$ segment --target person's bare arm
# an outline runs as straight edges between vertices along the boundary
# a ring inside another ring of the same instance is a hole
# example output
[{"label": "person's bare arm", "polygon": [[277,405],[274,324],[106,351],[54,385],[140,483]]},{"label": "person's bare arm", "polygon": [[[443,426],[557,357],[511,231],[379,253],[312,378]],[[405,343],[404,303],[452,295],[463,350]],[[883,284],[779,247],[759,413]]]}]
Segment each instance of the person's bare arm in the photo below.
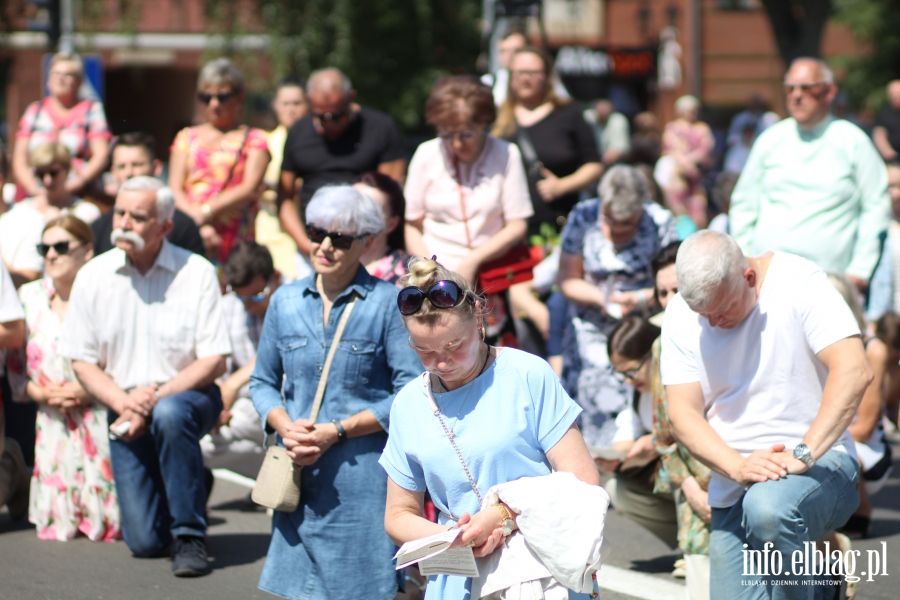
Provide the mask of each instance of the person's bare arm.
[{"label": "person's bare arm", "polygon": [[178,373],[177,375],[167,382],[159,386],[158,393],[161,398],[177,393],[189,390],[199,390],[213,384],[216,378],[224,374],[226,367],[225,357],[220,355],[214,355],[197,359]]},{"label": "person's bare arm", "polygon": [[513,311],[516,314],[524,313],[534,324],[540,332],[544,339],[547,339],[549,335],[549,324],[550,320],[549,311],[545,303],[541,302],[534,294],[534,286],[533,281],[527,281],[512,285],[509,289],[509,295]]},{"label": "person's bare arm", "polygon": [[854,440],[858,442],[866,442],[870,440],[881,418],[884,395],[884,390],[888,353],[886,345],[879,340],[872,340],[866,349],[866,355],[873,372],[873,380],[866,390],[858,409],[856,421],[850,425],[849,430]]},{"label": "person's bare arm", "polygon": [[110,141],[102,137],[94,137],[89,140],[89,145],[91,153],[91,158],[85,163],[75,177],[67,183],[67,187],[71,193],[83,190],[86,184],[98,178],[106,169],[109,159],[109,155]]},{"label": "person's bare arm", "polygon": [[386,503],[384,519],[384,528],[389,537],[398,545],[442,532],[447,530],[447,526],[438,525],[423,517],[424,497],[424,492],[414,492],[401,487],[388,478]]},{"label": "person's bare arm", "polygon": [[[117,413],[122,414],[131,409],[138,409],[136,402],[144,401],[150,404],[149,408],[145,407],[143,413],[148,414],[155,402],[155,397],[152,401],[146,397],[138,398],[137,394],[133,399],[129,399],[129,394],[117,386],[113,379],[96,364],[74,360],[72,364],[73,371],[84,389],[93,397]],[[139,388],[143,390],[148,390],[151,388]],[[151,389],[149,396],[153,395]],[[144,396],[149,395],[143,392]]]},{"label": "person's bare arm", "polygon": [[406,162],[403,158],[382,163],[378,165],[377,171],[391,177],[398,182],[402,186],[404,182],[406,174]]},{"label": "person's bare arm", "polygon": [[237,399],[240,391],[244,386],[248,384],[256,364],[255,355],[251,360],[228,376],[220,385],[223,403],[223,411],[230,411]]},{"label": "person's bare arm", "polygon": [[514,219],[506,222],[503,228],[493,235],[486,241],[470,251],[459,264],[456,270],[466,278],[470,283],[474,283],[481,264],[498,257],[502,256],[518,243],[523,240],[527,231],[527,221],[523,219]]},{"label": "person's bare arm", "polygon": [[599,162],[591,162],[583,165],[573,173],[567,176],[559,178],[546,168],[542,170],[543,179],[537,182],[537,188],[543,199],[548,202],[567,194],[579,191],[598,181],[603,171],[603,165]]},{"label": "person's bare arm", "polygon": [[25,324],[23,319],[16,319],[18,320],[4,322],[0,323],[0,348],[19,348],[25,344]]},{"label": "person's bare arm", "polygon": [[183,212],[190,214],[191,207],[184,188],[187,176],[187,155],[184,151],[175,149],[171,152],[169,160],[169,174],[168,185],[174,194],[176,207]]},{"label": "person's bare arm", "polygon": [[423,224],[424,218],[413,221],[406,221],[404,225],[405,231],[406,250],[410,255],[428,257],[428,250],[424,241],[423,230]]},{"label": "person's bare arm", "polygon": [[591,485],[600,485],[599,473],[577,426],[573,423],[564,435],[547,453],[547,457],[554,471],[561,472],[569,472],[575,475],[577,479]]},{"label": "person's bare arm", "polygon": [[297,193],[303,181],[298,179],[294,173],[282,170],[279,182],[278,193],[279,219],[283,230],[295,241],[299,252],[305,256],[309,255],[311,246],[304,225],[301,221]]},{"label": "person's bare arm", "polygon": [[560,258],[560,264],[558,276],[559,288],[564,297],[573,302],[588,306],[595,306],[605,310],[605,298],[600,289],[584,279],[583,259],[581,255],[572,254],[562,251]]},{"label": "person's bare arm", "polygon": [[886,162],[897,158],[898,154],[897,150],[892,147],[889,141],[886,128],[882,126],[877,126],[873,128],[873,140],[874,144]]},{"label": "person's bare arm", "polygon": [[787,465],[774,453],[784,450],[784,444],[777,444],[772,447],[754,452],[746,458],[726,444],[705,418],[703,393],[699,382],[665,386],[669,417],[676,438],[699,460],[721,475],[725,476],[742,485],[750,485],[770,479],[776,480],[787,475]]},{"label": "person's bare arm", "polygon": [[39,271],[35,271],[28,269],[20,269],[18,270],[7,266],[7,269],[11,277],[15,288],[19,288],[26,283],[39,279],[42,275]]},{"label": "person's bare arm", "polygon": [[247,153],[243,179],[239,184],[222,192],[211,199],[209,203],[212,218],[256,201],[256,195],[271,157],[267,150],[257,149],[251,149]]},{"label": "person's bare arm", "polygon": [[16,138],[13,152],[12,163],[13,178],[26,192],[28,196],[36,195],[39,189],[38,183],[34,177],[31,167],[29,163],[28,148],[30,137]]}]

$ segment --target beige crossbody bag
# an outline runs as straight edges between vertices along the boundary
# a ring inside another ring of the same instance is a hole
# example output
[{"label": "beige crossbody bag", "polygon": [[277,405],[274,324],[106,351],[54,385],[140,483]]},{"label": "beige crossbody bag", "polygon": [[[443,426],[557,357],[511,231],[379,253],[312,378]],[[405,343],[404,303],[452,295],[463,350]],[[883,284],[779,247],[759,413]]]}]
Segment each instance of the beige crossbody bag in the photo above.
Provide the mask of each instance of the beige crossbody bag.
[{"label": "beige crossbody bag", "polygon": [[[295,463],[283,447],[274,444],[268,447],[250,498],[256,503],[271,509],[286,512],[294,512],[298,506],[300,498],[300,486],[302,466]],[[347,323],[358,298],[354,295],[353,299],[346,307],[341,317],[332,343],[326,358],[321,378],[316,391],[309,420],[315,423],[321,406],[332,362]]]}]

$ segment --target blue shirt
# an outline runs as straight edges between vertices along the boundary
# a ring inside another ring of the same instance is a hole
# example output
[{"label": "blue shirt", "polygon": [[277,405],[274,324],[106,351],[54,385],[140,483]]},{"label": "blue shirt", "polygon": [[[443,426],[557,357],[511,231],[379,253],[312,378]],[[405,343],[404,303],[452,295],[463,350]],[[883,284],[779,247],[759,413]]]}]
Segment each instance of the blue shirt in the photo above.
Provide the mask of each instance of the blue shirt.
[{"label": "blue shirt", "polygon": [[[453,430],[456,443],[483,497],[492,486],[521,478],[551,474],[551,468],[546,453],[556,445],[582,411],[563,389],[556,375],[544,360],[516,349],[503,348],[494,363],[475,380],[451,392],[434,394],[447,427]],[[461,464],[429,402],[423,377],[419,375],[398,393],[391,411],[391,429],[387,445],[379,462],[394,482],[402,488],[416,492],[428,490],[439,511],[459,517],[465,512],[473,514],[480,510],[480,505]],[[427,588],[427,598],[445,598],[459,600],[469,597],[470,579],[440,575]],[[453,520],[443,513],[438,521],[451,525]]]}]

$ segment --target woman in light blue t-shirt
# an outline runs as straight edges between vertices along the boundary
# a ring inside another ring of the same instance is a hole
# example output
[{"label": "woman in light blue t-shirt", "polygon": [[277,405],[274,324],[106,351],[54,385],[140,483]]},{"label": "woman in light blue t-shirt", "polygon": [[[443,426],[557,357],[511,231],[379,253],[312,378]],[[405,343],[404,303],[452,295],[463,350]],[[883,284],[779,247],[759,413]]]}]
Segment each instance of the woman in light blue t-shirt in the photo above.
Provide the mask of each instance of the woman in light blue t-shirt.
[{"label": "woman in light blue t-shirt", "polygon": [[[463,278],[432,260],[413,259],[405,287],[398,296],[398,305],[410,337],[409,342],[427,370],[408,384],[396,396],[391,411],[389,441],[379,462],[389,474],[385,527],[390,537],[399,544],[445,531],[448,525],[464,531],[455,543],[473,545],[476,558],[490,555],[515,528],[516,514],[503,502],[481,510],[481,499],[492,486],[525,477],[548,475],[553,471],[568,471],[586,483],[599,486],[599,475],[575,422],[581,410],[567,394],[546,361],[515,349],[490,347],[484,342],[483,303]],[[426,598],[469,599],[472,581],[468,578],[441,575],[430,578]],[[437,525],[423,517],[422,508],[426,489],[440,514]],[[546,591],[556,585],[554,598],[566,590],[550,579],[542,584]]]}]

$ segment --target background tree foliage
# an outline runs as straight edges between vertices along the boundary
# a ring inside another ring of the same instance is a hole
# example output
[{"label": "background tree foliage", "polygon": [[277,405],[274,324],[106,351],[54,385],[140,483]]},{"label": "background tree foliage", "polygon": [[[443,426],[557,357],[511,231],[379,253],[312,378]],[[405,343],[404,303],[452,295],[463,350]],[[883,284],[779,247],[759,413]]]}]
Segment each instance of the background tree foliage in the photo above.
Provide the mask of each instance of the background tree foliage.
[{"label": "background tree foliage", "polygon": [[[361,103],[388,112],[407,132],[423,128],[423,106],[434,81],[442,75],[473,72],[480,45],[479,25],[481,2],[476,0],[251,0],[254,16],[260,20],[271,40],[267,55],[273,71],[273,84],[286,75],[307,77],[312,70],[328,66],[338,67],[351,78]],[[206,0],[206,11],[214,29],[225,35],[247,33],[248,20],[241,16],[248,3],[234,0]]]},{"label": "background tree foliage", "polygon": [[877,109],[885,102],[885,86],[888,81],[900,78],[900,2],[896,0],[834,0],[837,18],[846,23],[857,38],[867,43],[870,47],[870,53],[860,57],[845,59],[839,62],[838,66],[846,69],[846,75],[842,78],[841,87],[847,90],[856,106]]}]

